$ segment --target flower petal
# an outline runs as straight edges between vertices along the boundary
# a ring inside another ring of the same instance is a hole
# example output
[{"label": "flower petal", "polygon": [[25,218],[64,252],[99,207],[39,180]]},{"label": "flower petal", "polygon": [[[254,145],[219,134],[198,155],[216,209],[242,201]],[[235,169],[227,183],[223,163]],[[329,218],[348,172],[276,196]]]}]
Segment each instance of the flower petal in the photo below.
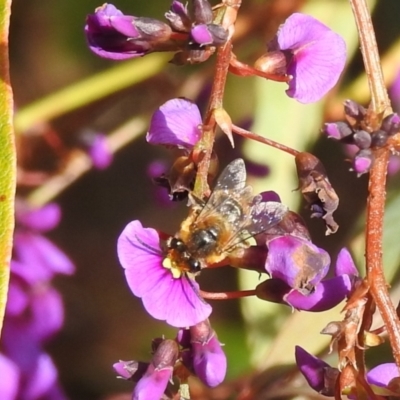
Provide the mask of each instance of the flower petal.
[{"label": "flower petal", "polygon": [[326,26],[312,17],[304,14],[296,13],[288,18],[280,28],[277,35],[277,40],[280,50],[291,50],[294,56],[288,67],[288,74],[294,77],[289,83],[288,96],[292,97],[303,103],[309,103],[317,101],[323,97],[337,82],[344,67],[346,60],[346,46],[343,38],[331,30]]},{"label": "flower petal", "polygon": [[18,367],[14,362],[1,354],[0,355],[0,370],[1,374],[0,385],[0,398],[4,400],[15,400],[17,397],[19,386],[19,380],[20,376]]},{"label": "flower petal", "polygon": [[368,383],[378,386],[382,387],[386,387],[392,379],[399,376],[399,371],[395,363],[385,363],[379,365],[372,369],[367,373],[367,379]]},{"label": "flower petal", "polygon": [[355,265],[351,255],[347,248],[342,248],[338,255],[335,267],[335,275],[338,276],[347,274],[348,275],[354,276],[358,276],[358,271]]},{"label": "flower petal", "polygon": [[200,133],[199,126],[202,122],[200,112],[196,104],[186,99],[179,98],[170,100],[163,104],[153,115],[146,138],[147,141],[152,144],[157,144],[182,147],[183,148],[190,149],[196,144],[200,137]]},{"label": "flower petal", "polygon": [[157,232],[150,228],[143,228],[139,221],[132,221],[124,230],[118,240],[118,256],[125,273],[128,284],[134,295],[141,297],[145,308],[156,319],[165,320],[169,324],[176,327],[184,327],[193,325],[206,319],[211,313],[211,306],[205,303],[198,294],[198,284],[184,275],[178,279],[174,279],[170,271],[162,266],[163,256],[159,244],[159,238]]},{"label": "flower petal", "polygon": [[300,310],[316,312],[325,311],[334,307],[342,301],[350,292],[352,287],[351,278],[347,275],[343,275],[320,282],[316,287],[314,292],[310,295],[306,296],[295,290],[293,290],[285,297],[285,301],[294,308]]},{"label": "flower petal", "polygon": [[268,254],[265,266],[266,270],[271,277],[281,279],[294,289],[305,290],[311,290],[313,286],[317,285],[322,278],[327,274],[330,264],[330,258],[327,252],[308,241],[298,237],[288,235],[277,237],[267,242],[268,250]]}]

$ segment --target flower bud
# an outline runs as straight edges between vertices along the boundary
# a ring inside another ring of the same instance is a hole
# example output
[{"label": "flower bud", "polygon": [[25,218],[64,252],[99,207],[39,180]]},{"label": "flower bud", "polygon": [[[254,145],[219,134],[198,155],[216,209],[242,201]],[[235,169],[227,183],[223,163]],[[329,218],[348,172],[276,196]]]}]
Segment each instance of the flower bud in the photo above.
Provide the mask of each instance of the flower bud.
[{"label": "flower bud", "polygon": [[351,124],[362,121],[364,118],[367,112],[365,108],[359,104],[352,100],[347,99],[344,103],[344,108],[345,114],[348,118],[349,119]]},{"label": "flower bud", "polygon": [[291,53],[286,51],[282,51],[276,50],[278,51],[271,51],[263,55],[256,60],[254,64],[254,68],[263,72],[273,75],[281,75],[283,76],[287,74],[287,67],[292,57]]},{"label": "flower bud", "polygon": [[187,7],[182,4],[181,2],[174,0],[171,6],[169,11],[165,14],[165,18],[169,21],[170,25],[175,31],[182,32],[189,32],[191,27],[192,23],[188,14]]},{"label": "flower bud", "polygon": [[211,4],[206,0],[193,0],[192,2],[194,22],[198,24],[209,24],[212,22],[213,16]]},{"label": "flower bud", "polygon": [[371,167],[373,162],[373,158],[374,158],[371,150],[369,149],[361,149],[356,155],[353,161],[353,169],[357,174],[358,177],[366,173],[370,170]]},{"label": "flower bud", "polygon": [[152,51],[163,51],[176,50],[180,47],[170,39],[172,31],[169,25],[155,19],[143,17],[137,17],[125,15],[111,4],[105,4],[96,9],[94,14],[88,15],[86,22],[85,31],[86,36],[90,49],[96,54],[104,58],[117,59],[121,60],[136,57],[140,57]]},{"label": "flower bud", "polygon": [[382,147],[386,145],[388,139],[388,135],[386,131],[382,130],[378,130],[371,133],[371,137],[372,143],[370,144],[374,147]]},{"label": "flower bud", "polygon": [[349,138],[353,133],[354,132],[348,123],[339,121],[340,122],[332,123],[326,123],[325,122],[323,130],[325,134],[326,133],[328,137],[336,140],[340,140],[345,138]]},{"label": "flower bud", "polygon": [[370,147],[372,142],[371,134],[364,130],[359,130],[354,133],[353,138],[355,146],[356,145],[361,149],[366,149]]},{"label": "flower bud", "polygon": [[224,379],[226,374],[227,364],[226,357],[219,342],[215,332],[211,327],[208,320],[206,320],[190,328],[193,360],[192,358],[194,371],[203,383],[210,387],[214,387],[220,384]]},{"label": "flower bud", "polygon": [[206,24],[200,24],[195,26],[191,30],[191,36],[194,41],[201,46],[206,45],[221,45],[225,43],[228,37],[228,32],[221,25],[213,24],[204,25]]},{"label": "flower bud", "polygon": [[171,378],[174,366],[178,358],[179,350],[177,343],[173,340],[168,339],[161,342],[156,350],[146,371],[135,387],[132,398],[134,400],[152,400],[161,398]]},{"label": "flower bud", "polygon": [[321,394],[327,396],[334,396],[336,383],[339,373],[338,369],[332,367],[322,360],[310,354],[302,348],[296,345],[295,354],[296,362],[301,372],[304,376],[312,389]]},{"label": "flower bud", "polygon": [[400,132],[400,117],[397,113],[393,113],[384,118],[381,125],[381,129],[386,132],[389,136],[396,134]]}]

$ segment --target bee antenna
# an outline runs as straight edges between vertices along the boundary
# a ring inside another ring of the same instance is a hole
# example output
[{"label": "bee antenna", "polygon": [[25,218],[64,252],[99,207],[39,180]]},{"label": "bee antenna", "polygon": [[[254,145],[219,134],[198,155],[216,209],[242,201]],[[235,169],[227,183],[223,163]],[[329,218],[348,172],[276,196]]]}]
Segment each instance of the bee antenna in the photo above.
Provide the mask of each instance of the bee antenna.
[{"label": "bee antenna", "polygon": [[[139,243],[141,245],[147,250],[149,250],[152,254],[160,256],[164,255],[163,254],[161,250],[153,247],[148,244],[144,242],[136,235],[135,234],[135,238]],[[138,246],[134,243],[128,238],[128,241],[135,247],[137,247]]]},{"label": "bee antenna", "polygon": [[184,274],[185,278],[187,281],[189,285],[192,289],[193,291],[201,302],[205,304],[208,304],[201,295],[198,288],[193,284],[193,280],[191,279],[190,278],[187,273]]}]

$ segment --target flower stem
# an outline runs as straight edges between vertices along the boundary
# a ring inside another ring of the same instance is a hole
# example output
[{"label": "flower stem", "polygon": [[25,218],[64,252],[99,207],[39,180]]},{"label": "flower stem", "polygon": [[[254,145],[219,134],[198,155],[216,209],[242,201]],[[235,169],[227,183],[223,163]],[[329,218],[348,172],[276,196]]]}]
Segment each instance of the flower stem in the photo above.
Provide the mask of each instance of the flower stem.
[{"label": "flower stem", "polygon": [[208,184],[208,174],[213,147],[214,143],[217,124],[214,115],[214,110],[222,108],[223,102],[223,98],[228,71],[232,54],[232,45],[231,38],[238,8],[239,8],[242,0],[232,0],[226,7],[226,11],[221,24],[230,31],[230,39],[221,47],[217,51],[216,69],[209,103],[203,125],[203,131],[202,138],[196,146],[195,152],[198,152],[200,156],[199,158],[198,171],[194,188],[194,192],[197,196],[202,197],[209,191]]},{"label": "flower stem", "polygon": [[[400,322],[397,316],[395,308],[390,298],[383,270],[382,253],[383,220],[386,195],[386,178],[390,149],[386,147],[374,151],[375,160],[370,171],[369,184],[368,188],[369,192],[367,203],[366,238],[366,272],[371,294],[386,326],[396,364],[400,369]],[[369,111],[375,115],[392,113],[392,110],[383,78],[378,51],[370,14],[365,0],[350,0],[359,33],[362,53],[371,93],[371,102]]]},{"label": "flower stem", "polygon": [[225,292],[213,293],[215,292],[208,292],[201,290],[200,289],[200,294],[202,298],[212,300],[221,300],[236,299],[246,297],[253,296],[256,294],[256,290],[245,290],[241,291]]},{"label": "flower stem", "polygon": [[299,151],[269,139],[252,132],[239,127],[235,125],[232,125],[232,131],[237,134],[238,134],[243,137],[260,142],[269,146],[285,152],[294,156],[298,155],[301,152]]}]

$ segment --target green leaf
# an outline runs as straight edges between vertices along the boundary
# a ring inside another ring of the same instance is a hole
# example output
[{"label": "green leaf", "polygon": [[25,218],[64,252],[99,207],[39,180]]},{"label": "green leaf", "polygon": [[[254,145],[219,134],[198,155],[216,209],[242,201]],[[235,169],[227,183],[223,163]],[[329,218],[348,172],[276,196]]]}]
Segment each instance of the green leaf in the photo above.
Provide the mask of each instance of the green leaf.
[{"label": "green leaf", "polygon": [[7,296],[14,223],[14,206],[16,171],[16,161],[12,118],[13,114],[13,100],[9,74],[8,43],[9,20],[10,16],[11,0],[0,2],[0,34],[1,38],[0,61],[0,230],[1,234],[0,247],[0,329],[1,331]]}]

